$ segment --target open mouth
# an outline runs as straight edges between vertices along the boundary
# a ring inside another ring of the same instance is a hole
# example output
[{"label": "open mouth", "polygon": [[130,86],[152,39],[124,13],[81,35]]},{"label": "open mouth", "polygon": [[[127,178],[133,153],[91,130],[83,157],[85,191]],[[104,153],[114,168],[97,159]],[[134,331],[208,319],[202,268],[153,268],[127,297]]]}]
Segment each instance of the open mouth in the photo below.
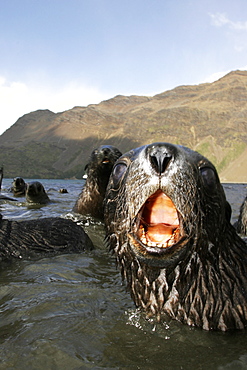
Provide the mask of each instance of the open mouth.
[{"label": "open mouth", "polygon": [[179,219],[179,215],[177,210],[171,199],[162,191],[158,190],[148,198],[138,214],[139,224],[136,236],[134,238],[136,243],[140,244],[141,249],[145,248],[146,251],[153,252],[163,252],[176,244],[183,239]]},{"label": "open mouth", "polygon": [[102,161],[102,164],[106,164],[110,163],[110,160],[108,158],[104,158]]}]

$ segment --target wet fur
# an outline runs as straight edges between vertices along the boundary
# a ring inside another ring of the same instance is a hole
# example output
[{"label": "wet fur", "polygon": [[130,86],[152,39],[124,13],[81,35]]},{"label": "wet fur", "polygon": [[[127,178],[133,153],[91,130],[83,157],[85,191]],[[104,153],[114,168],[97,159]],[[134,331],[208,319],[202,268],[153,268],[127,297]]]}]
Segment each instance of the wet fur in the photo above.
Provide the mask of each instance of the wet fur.
[{"label": "wet fur", "polygon": [[53,256],[53,255],[73,253],[80,253],[84,251],[93,249],[93,245],[90,239],[83,229],[71,220],[60,218],[59,217],[38,219],[18,222],[0,218],[0,259],[1,261],[13,259],[17,259],[41,257]]},{"label": "wet fur", "polygon": [[[106,240],[109,247],[115,254],[123,276],[126,281],[136,306],[144,308],[148,315],[154,315],[159,319],[165,314],[186,324],[210,330],[244,329],[247,324],[247,245],[237,234],[230,222],[230,208],[214,167],[206,158],[187,148],[165,143],[156,143],[151,145],[138,148],[123,155],[114,166],[106,193],[105,206]],[[131,237],[135,227],[135,217],[144,203],[157,189],[162,189],[173,202],[179,212],[186,237],[185,241],[160,253],[142,252],[136,248]],[[162,173],[158,174],[151,161],[151,151],[170,152],[171,159]]]}]

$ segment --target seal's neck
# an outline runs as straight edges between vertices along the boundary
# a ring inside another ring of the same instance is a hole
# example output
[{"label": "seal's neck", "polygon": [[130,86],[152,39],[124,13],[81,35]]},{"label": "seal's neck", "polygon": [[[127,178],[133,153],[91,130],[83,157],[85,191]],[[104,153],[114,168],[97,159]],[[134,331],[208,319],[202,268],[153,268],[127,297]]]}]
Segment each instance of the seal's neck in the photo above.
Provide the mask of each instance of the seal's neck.
[{"label": "seal's neck", "polygon": [[124,277],[127,281],[134,301],[137,306],[144,308],[148,315],[154,315],[159,318],[164,313],[179,321],[208,330],[214,329],[223,331],[234,328],[241,329],[247,325],[247,285],[246,266],[247,262],[246,245],[241,239],[231,235],[233,231],[229,227],[229,234],[224,236],[225,244],[219,248],[204,240],[200,242],[201,247],[199,251],[194,250],[191,255],[171,268],[158,269],[144,264],[135,259],[126,266],[126,259],[119,259]]}]

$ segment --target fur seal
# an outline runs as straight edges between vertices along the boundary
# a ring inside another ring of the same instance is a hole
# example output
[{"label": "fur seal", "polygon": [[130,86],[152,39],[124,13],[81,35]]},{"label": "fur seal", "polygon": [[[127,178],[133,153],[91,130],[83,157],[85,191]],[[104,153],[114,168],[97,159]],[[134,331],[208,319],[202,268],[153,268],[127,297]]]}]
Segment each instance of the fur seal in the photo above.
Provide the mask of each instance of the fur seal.
[{"label": "fur seal", "polygon": [[1,191],[3,176],[4,174],[3,167],[2,165],[0,168],[0,189]]},{"label": "fur seal", "polygon": [[240,208],[240,213],[237,221],[235,227],[236,225],[237,232],[244,235],[247,235],[247,195],[243,202]]},{"label": "fur seal", "polygon": [[116,147],[109,145],[103,145],[98,148],[94,150],[91,154],[89,161],[85,168],[87,177],[86,176],[86,181],[78,198],[73,208],[73,212],[78,213],[84,215],[89,215],[99,219],[103,219],[103,202],[107,185],[112,168],[115,162],[122,154]]},{"label": "fur seal", "polygon": [[214,330],[243,329],[247,324],[247,246],[230,223],[230,206],[227,202],[224,191],[215,168],[212,163],[200,154],[182,146],[165,143],[155,143],[131,150],[118,159],[114,166],[106,192],[105,205],[106,242],[111,250],[114,251],[124,279],[126,280],[135,304],[145,310],[148,315],[155,315],[158,321],[163,314],[189,325],[200,327],[206,330]]},{"label": "fur seal", "polygon": [[86,250],[90,250],[94,249],[91,240],[81,227],[69,219],[65,219],[57,217],[45,218],[23,221],[19,222],[5,219],[4,220],[0,214],[0,261],[15,259],[29,258],[51,256],[59,254],[80,253]]},{"label": "fur seal", "polygon": [[63,194],[68,193],[68,190],[65,188],[61,188],[60,190],[59,188],[59,193]]},{"label": "fur seal", "polygon": [[29,203],[46,204],[50,202],[50,200],[45,190],[43,185],[39,182],[37,181],[35,181],[27,184],[26,195],[26,201]]},{"label": "fur seal", "polygon": [[27,185],[24,180],[24,179],[20,177],[17,177],[13,179],[11,190],[12,191],[14,196],[19,197],[25,196],[27,187]]}]

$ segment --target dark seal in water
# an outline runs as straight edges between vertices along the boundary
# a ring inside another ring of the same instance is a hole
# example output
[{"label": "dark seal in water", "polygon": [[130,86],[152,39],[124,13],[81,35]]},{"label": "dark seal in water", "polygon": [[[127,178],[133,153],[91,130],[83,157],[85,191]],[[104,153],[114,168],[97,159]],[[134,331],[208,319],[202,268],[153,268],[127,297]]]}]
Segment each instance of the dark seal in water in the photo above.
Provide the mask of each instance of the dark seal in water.
[{"label": "dark seal in water", "polygon": [[92,250],[94,247],[89,237],[79,225],[70,220],[57,217],[31,220],[17,222],[5,219],[4,220],[0,214],[0,260],[17,259],[35,257],[43,257],[61,254],[75,253],[79,253],[85,250]]},{"label": "dark seal in water", "polygon": [[3,172],[3,167],[4,166],[0,167],[0,189],[1,191],[3,177],[4,171]]},{"label": "dark seal in water", "polygon": [[26,200],[28,203],[45,204],[49,203],[51,201],[50,200],[45,190],[43,185],[38,181],[34,181],[32,182],[27,184],[26,195]]},{"label": "dark seal in water", "polygon": [[109,145],[103,145],[98,148],[94,150],[91,154],[89,162],[85,167],[87,176],[86,181],[78,198],[73,208],[73,211],[85,215],[90,215],[94,217],[99,219],[103,219],[103,202],[107,185],[113,166],[116,161],[122,154],[116,147]]},{"label": "dark seal in water", "polygon": [[179,321],[208,330],[214,329],[225,330],[236,328],[241,329],[247,325],[247,245],[237,234],[230,222],[231,209],[227,202],[215,168],[205,157],[185,147],[164,143],[154,143],[130,151],[119,158],[113,169],[106,193],[105,204],[106,240],[111,250],[115,252],[124,279],[126,279],[133,299],[136,305],[145,309],[148,314],[155,315],[159,319],[163,313]]},{"label": "dark seal in water", "polygon": [[12,191],[14,196],[19,197],[25,196],[26,192],[27,185],[24,180],[24,179],[20,177],[17,177],[13,179],[11,190]]},{"label": "dark seal in water", "polygon": [[243,202],[240,208],[240,213],[238,219],[238,220],[235,226],[236,226],[237,232],[244,235],[247,235],[247,195]]}]

